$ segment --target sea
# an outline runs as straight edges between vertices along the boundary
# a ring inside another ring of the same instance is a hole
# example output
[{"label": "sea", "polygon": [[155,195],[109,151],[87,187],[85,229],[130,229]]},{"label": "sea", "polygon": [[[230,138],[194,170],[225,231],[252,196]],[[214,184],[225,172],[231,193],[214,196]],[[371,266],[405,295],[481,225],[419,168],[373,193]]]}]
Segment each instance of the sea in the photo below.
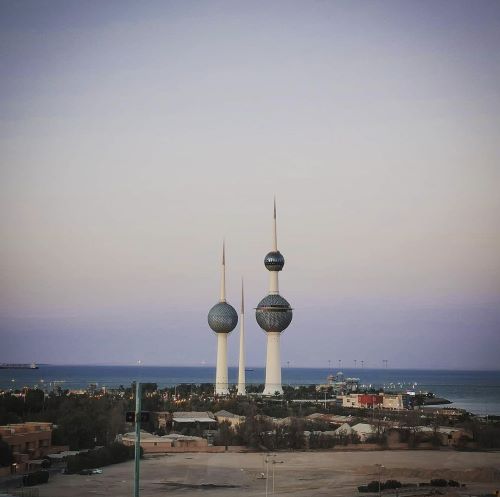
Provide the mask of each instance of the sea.
[{"label": "sea", "polygon": [[[83,389],[94,383],[99,387],[115,388],[121,385],[126,387],[136,380],[155,383],[160,387],[171,386],[183,383],[193,384],[214,383],[215,367],[200,367],[149,366],[143,365],[132,366],[58,365],[41,365],[37,369],[0,369],[0,390],[19,389],[26,387],[34,387],[50,390],[58,386],[64,389]],[[360,385],[427,392],[433,392],[436,396],[445,398],[453,402],[448,406],[461,408],[478,415],[500,415],[500,371],[470,371],[448,370],[346,368],[341,371],[345,377],[360,378]],[[282,372],[282,383],[290,385],[305,385],[326,383],[328,375],[338,371],[318,368],[283,367]],[[265,369],[260,367],[246,369],[246,380],[248,384],[263,384],[265,379]],[[229,367],[229,383],[237,383],[238,367]]]}]

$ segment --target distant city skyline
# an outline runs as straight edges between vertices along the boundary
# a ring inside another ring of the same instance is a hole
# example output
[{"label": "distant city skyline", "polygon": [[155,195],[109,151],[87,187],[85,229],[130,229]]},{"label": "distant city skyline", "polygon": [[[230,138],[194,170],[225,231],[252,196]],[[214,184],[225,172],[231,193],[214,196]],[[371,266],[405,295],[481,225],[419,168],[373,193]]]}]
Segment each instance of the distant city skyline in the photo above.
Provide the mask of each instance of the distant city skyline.
[{"label": "distant city skyline", "polygon": [[[272,197],[276,195],[279,211],[279,242],[287,261],[279,281],[294,309],[294,320],[282,336],[281,365],[336,368],[339,359],[382,369],[384,359],[390,368],[498,369],[500,334],[500,3],[492,1],[380,2],[96,2],[3,2],[0,9],[0,362],[32,362],[60,364],[98,364],[215,365],[216,344],[205,317],[218,292],[221,239],[231,255],[227,267],[227,301],[237,304],[244,276],[246,309],[245,335],[247,367],[265,366],[266,336],[249,314],[267,291],[267,273],[262,259],[269,249]],[[228,336],[228,365],[238,366],[238,332]]]}]

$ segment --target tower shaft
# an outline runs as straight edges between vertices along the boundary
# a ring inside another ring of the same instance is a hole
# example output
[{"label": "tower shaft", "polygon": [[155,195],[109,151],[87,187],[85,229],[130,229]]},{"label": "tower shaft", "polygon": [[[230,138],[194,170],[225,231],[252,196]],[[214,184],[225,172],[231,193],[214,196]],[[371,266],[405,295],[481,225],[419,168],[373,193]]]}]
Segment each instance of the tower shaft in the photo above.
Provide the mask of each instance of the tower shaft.
[{"label": "tower shaft", "polygon": [[225,395],[229,394],[228,385],[228,378],[227,355],[227,333],[217,333],[217,357],[216,374],[215,395]]},{"label": "tower shaft", "polygon": [[270,271],[269,274],[269,294],[279,294],[279,288],[278,271]]},{"label": "tower shaft", "polygon": [[280,341],[280,332],[267,332],[267,346],[266,369],[265,386],[263,394],[266,395],[275,395],[277,391],[281,396],[283,392],[281,381]]},{"label": "tower shaft", "polygon": [[244,339],[244,299],[243,280],[242,283],[241,307],[240,322],[240,332],[239,355],[239,369],[238,380],[237,395],[246,395],[245,372],[245,362]]}]

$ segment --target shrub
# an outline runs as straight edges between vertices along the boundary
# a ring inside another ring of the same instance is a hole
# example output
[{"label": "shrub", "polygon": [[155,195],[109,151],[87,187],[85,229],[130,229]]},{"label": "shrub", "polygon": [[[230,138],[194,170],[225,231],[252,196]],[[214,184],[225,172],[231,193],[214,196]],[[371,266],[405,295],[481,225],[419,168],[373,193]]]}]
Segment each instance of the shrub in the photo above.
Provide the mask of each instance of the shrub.
[{"label": "shrub", "polygon": [[460,483],[457,481],[453,480],[449,480],[448,482],[448,486],[453,487],[460,487]]},{"label": "shrub", "polygon": [[432,479],[430,482],[431,486],[442,487],[446,487],[448,484],[447,480],[443,479]]},{"label": "shrub", "polygon": [[13,456],[12,451],[8,443],[3,440],[2,439],[1,434],[0,436],[0,466],[2,467],[6,466],[10,466],[14,460]]},{"label": "shrub", "polygon": [[35,472],[24,475],[22,480],[24,486],[32,486],[40,484],[47,483],[49,479],[49,472],[44,470],[40,470]]},{"label": "shrub", "polygon": [[[391,489],[401,488],[403,486],[400,481],[396,480],[388,480],[384,482],[380,482],[380,490]],[[365,486],[358,487],[359,492],[379,492],[379,482],[375,480],[369,483]]]},{"label": "shrub", "polygon": [[388,480],[383,484],[383,488],[386,489],[392,489],[401,488],[402,486],[401,482],[396,480]]},{"label": "shrub", "polygon": [[[134,446],[126,446],[120,443],[115,442],[106,447],[85,452],[67,458],[67,467],[68,473],[76,473],[83,469],[96,468],[127,461],[127,460],[134,459]],[[142,458],[143,451],[141,447],[141,456]]]},{"label": "shrub", "polygon": [[[367,486],[369,492],[378,492],[379,490],[379,482],[377,481],[371,481]],[[380,483],[380,484],[380,488],[382,491],[383,487],[382,483]]]}]

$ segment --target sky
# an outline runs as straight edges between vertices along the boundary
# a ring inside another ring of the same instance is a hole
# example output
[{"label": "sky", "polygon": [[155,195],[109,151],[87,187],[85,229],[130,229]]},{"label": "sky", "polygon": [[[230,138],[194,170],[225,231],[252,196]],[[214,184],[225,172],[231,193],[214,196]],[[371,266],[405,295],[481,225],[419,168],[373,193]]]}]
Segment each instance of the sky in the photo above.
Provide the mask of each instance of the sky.
[{"label": "sky", "polygon": [[[377,367],[421,368],[498,369],[500,338],[500,3],[495,1],[201,1],[4,1],[0,6],[0,362],[35,362],[59,364],[121,364],[182,365],[215,364],[216,338],[207,325],[207,312],[219,299],[221,240],[226,239],[228,301],[239,309],[240,280],[245,279],[247,365],[265,365],[265,334],[256,324],[253,309],[268,290],[268,275],[262,260],[271,247],[273,195],[277,198],[279,248],[287,261],[280,275],[280,292],[294,307],[294,319],[282,337],[282,362],[295,366],[326,367],[328,361]],[[229,336],[229,365],[237,365],[238,329]]]}]

